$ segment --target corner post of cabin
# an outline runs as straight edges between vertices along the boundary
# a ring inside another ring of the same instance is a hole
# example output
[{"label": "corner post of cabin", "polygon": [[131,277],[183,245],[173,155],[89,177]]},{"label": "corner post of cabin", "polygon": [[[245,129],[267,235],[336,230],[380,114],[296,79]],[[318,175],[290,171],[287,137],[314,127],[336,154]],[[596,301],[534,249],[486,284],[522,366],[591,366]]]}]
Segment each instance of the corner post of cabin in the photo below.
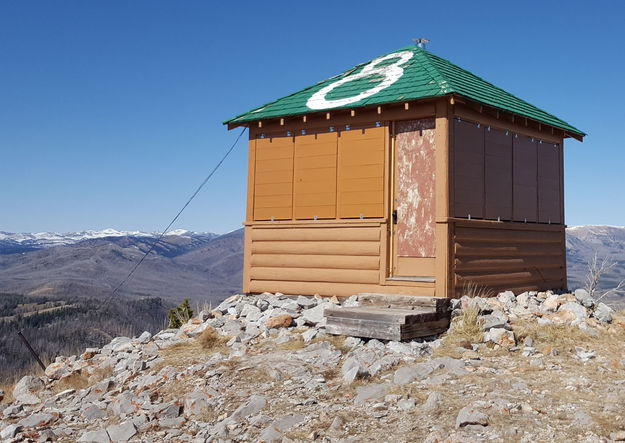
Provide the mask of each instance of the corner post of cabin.
[{"label": "corner post of cabin", "polygon": [[436,247],[435,270],[435,297],[449,297],[453,292],[451,277],[451,254],[450,247],[451,229],[449,217],[450,211],[450,142],[449,107],[446,99],[441,99],[436,102],[435,142],[436,146],[435,162],[436,174],[435,190],[436,200]]},{"label": "corner post of cabin", "polygon": [[564,290],[568,289],[568,273],[566,261],[566,255],[567,251],[566,246],[566,226],[564,200],[564,142],[565,140],[563,136],[559,141],[559,158],[558,158],[560,174],[559,190],[560,206],[561,234],[562,262],[563,282],[562,289]]},{"label": "corner post of cabin", "polygon": [[253,231],[252,223],[254,219],[253,215],[254,201],[256,150],[256,145],[255,136],[250,126],[249,131],[249,143],[247,189],[246,215],[244,231],[244,238],[243,277],[242,290],[245,294],[250,292],[250,273],[251,265],[252,229]]}]

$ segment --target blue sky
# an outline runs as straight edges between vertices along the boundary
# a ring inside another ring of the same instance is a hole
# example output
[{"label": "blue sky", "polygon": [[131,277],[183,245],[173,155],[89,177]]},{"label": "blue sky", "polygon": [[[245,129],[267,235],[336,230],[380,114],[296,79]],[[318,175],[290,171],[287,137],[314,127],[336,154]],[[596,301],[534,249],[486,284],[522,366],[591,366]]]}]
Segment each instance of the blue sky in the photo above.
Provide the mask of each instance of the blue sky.
[{"label": "blue sky", "polygon": [[[59,231],[111,228],[153,231],[163,229],[237,136],[220,124],[225,119],[339,73],[352,66],[411,43],[412,37],[429,37],[428,49],[571,123],[589,134],[583,144],[569,138],[565,144],[566,224],[625,224],[625,150],[622,136],[625,68],[625,8],[621,2],[500,2],[430,2],[318,1],[314,2],[102,1],[6,1],[0,2],[0,230],[12,232]],[[244,136],[243,142],[173,227],[201,231],[224,232],[240,227],[244,218],[247,150]]]}]

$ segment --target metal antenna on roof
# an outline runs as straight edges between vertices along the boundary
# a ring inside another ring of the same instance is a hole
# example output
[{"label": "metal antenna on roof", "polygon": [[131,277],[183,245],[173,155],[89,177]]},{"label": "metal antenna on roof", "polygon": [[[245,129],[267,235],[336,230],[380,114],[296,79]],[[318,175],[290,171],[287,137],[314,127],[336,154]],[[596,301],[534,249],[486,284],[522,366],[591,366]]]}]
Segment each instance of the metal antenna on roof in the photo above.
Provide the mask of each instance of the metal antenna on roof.
[{"label": "metal antenna on roof", "polygon": [[429,43],[429,39],[425,38],[415,38],[413,40],[418,47],[424,49],[426,44]]}]

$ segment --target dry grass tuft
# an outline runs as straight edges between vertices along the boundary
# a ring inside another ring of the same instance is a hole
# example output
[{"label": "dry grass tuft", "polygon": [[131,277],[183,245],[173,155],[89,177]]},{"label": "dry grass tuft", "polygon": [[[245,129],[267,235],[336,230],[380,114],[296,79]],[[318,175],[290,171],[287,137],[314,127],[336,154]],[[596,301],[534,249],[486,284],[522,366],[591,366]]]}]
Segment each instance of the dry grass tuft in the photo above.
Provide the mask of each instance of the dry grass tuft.
[{"label": "dry grass tuft", "polygon": [[296,350],[303,349],[306,345],[306,344],[301,336],[294,336],[288,341],[277,345],[277,348],[281,350]]},{"label": "dry grass tuft", "polygon": [[487,287],[470,281],[464,285],[463,290],[464,295],[466,295],[471,298],[478,297],[485,298],[489,298],[494,296],[497,294],[493,290]]},{"label": "dry grass tuft", "polygon": [[231,337],[224,336],[220,336],[214,328],[208,328],[193,339],[176,343],[160,350],[159,352],[162,358],[162,360],[155,364],[152,369],[157,371],[167,366],[171,366],[179,368],[189,366],[187,365],[198,363],[204,359],[204,358],[223,351],[227,353],[229,349],[226,343]]},{"label": "dry grass tuft", "polygon": [[332,344],[337,350],[341,351],[342,354],[346,354],[352,349],[345,345],[346,336],[338,335],[325,335],[318,338],[313,339],[311,343],[324,342],[328,342]]},{"label": "dry grass tuft", "polygon": [[223,350],[226,348],[226,343],[228,342],[228,338],[219,335],[219,334],[213,327],[207,327],[196,339],[202,348],[215,352]]},{"label": "dry grass tuft", "polygon": [[468,341],[472,343],[480,343],[483,339],[482,321],[479,317],[479,307],[473,306],[466,309],[463,309],[460,315],[452,320],[453,325],[450,332],[447,333],[447,337],[455,339],[457,341]]},{"label": "dry grass tuft", "polygon": [[328,369],[322,372],[321,374],[323,378],[327,381],[330,381],[335,379],[339,376],[340,372],[339,368],[337,366],[336,368]]},{"label": "dry grass tuft", "polygon": [[330,343],[338,350],[345,354],[351,349],[345,345],[346,337],[344,336],[324,335],[320,337],[315,338],[308,343],[304,342],[304,341],[300,335],[297,335],[287,342],[277,345],[277,348],[281,350],[297,350],[302,349],[307,346],[313,344],[322,342],[326,342]]},{"label": "dry grass tuft", "polygon": [[56,393],[69,389],[80,390],[97,383],[113,375],[113,367],[107,367],[105,368],[98,368],[91,371],[90,373],[85,370],[75,372],[68,376],[61,379],[52,386],[52,391]]},{"label": "dry grass tuft", "polygon": [[526,321],[522,322],[515,322],[513,326],[517,341],[520,342],[527,337],[531,337],[539,345],[544,345],[566,349],[567,348],[573,349],[575,345],[584,344],[588,344],[596,342],[597,338],[579,329],[579,327],[568,324],[557,325],[553,324],[539,325],[534,321]]},{"label": "dry grass tuft", "polygon": [[0,384],[0,388],[4,393],[4,398],[0,403],[12,403],[14,399],[13,396],[13,391],[16,385],[19,380],[17,377],[13,377],[13,378],[5,380]]},{"label": "dry grass tuft", "polygon": [[[4,393],[4,399],[0,403],[9,403],[13,402],[13,390],[21,378],[27,375],[38,376],[40,377],[44,375],[44,371],[37,362],[32,362],[29,368],[22,373],[9,376],[3,380],[0,381],[0,388]],[[53,360],[46,355],[42,355],[41,359],[45,366],[47,367]]]},{"label": "dry grass tuft", "polygon": [[444,339],[441,346],[437,347],[433,352],[434,357],[448,356],[456,358],[460,357],[462,349],[471,349],[471,343],[481,343],[484,338],[484,333],[482,329],[482,321],[479,316],[479,308],[475,306],[470,307],[462,310],[461,314],[453,319],[449,330],[443,336]]},{"label": "dry grass tuft", "polygon": [[64,377],[60,380],[54,385],[53,392],[61,392],[68,389],[73,389],[77,391],[85,388],[90,385],[89,376],[86,372],[75,372],[68,376]]}]

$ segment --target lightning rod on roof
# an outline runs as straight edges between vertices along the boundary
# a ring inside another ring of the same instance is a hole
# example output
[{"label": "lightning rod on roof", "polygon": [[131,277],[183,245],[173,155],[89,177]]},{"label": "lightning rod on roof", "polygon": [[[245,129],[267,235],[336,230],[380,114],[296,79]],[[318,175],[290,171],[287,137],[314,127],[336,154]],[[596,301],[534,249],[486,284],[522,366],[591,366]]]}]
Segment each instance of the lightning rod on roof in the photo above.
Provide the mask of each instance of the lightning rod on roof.
[{"label": "lightning rod on roof", "polygon": [[424,49],[426,44],[429,43],[429,39],[425,38],[415,38],[413,40],[418,47]]}]

